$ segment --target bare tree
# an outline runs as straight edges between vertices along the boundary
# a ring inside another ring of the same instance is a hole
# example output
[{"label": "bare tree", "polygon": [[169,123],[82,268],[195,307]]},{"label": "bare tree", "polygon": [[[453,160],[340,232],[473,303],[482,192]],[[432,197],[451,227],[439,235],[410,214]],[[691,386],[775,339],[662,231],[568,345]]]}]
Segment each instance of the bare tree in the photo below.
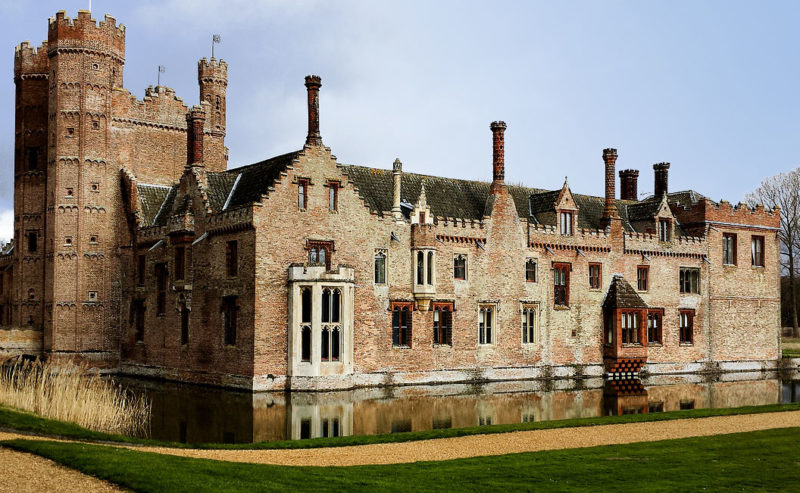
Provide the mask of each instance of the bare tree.
[{"label": "bare tree", "polygon": [[751,193],[745,198],[749,205],[763,204],[767,208],[778,207],[780,211],[780,229],[778,233],[781,246],[781,265],[783,273],[788,273],[789,278],[791,302],[791,320],[794,337],[799,337],[797,296],[795,282],[797,271],[797,258],[800,253],[800,168],[767,178]]}]

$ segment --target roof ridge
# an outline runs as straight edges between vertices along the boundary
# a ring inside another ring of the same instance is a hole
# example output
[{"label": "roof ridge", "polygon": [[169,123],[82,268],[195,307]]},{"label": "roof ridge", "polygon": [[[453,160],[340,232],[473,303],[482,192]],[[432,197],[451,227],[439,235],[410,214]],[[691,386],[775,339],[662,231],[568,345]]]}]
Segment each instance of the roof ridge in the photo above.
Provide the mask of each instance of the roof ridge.
[{"label": "roof ridge", "polygon": [[240,173],[244,170],[254,167],[258,165],[262,165],[275,160],[281,159],[294,154],[299,154],[303,150],[296,150],[279,155],[254,163],[233,168],[229,168],[224,171],[220,172],[212,172],[215,174],[227,174],[235,172]]}]

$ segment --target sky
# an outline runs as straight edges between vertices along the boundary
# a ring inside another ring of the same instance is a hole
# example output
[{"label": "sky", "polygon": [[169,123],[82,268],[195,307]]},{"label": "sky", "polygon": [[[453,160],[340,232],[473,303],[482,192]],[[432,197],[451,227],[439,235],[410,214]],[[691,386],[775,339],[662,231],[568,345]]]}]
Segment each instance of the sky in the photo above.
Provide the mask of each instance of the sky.
[{"label": "sky", "polygon": [[[639,194],[653,193],[653,163],[670,162],[670,191],[693,189],[715,200],[740,201],[766,177],[800,167],[800,101],[798,60],[800,1],[532,1],[460,1],[162,0],[93,0],[92,15],[99,20],[108,12],[127,27],[124,86],[141,99],[147,86],[156,84],[158,64],[167,67],[161,79],[189,104],[198,104],[197,59],[210,56],[212,34],[222,35],[215,54],[228,62],[227,137],[232,168],[301,148],[307,131],[304,75],[321,75],[320,115],[322,139],[342,163],[388,168],[399,157],[406,172],[491,181],[491,121],[506,121],[506,182],[550,189],[560,188],[566,176],[574,193],[604,194],[602,148],[618,148],[617,169],[640,169]],[[0,141],[0,239],[9,239],[13,227],[14,47],[25,39],[36,45],[47,37],[47,19],[63,8],[71,18],[89,7],[89,0],[0,0],[0,61]]]}]

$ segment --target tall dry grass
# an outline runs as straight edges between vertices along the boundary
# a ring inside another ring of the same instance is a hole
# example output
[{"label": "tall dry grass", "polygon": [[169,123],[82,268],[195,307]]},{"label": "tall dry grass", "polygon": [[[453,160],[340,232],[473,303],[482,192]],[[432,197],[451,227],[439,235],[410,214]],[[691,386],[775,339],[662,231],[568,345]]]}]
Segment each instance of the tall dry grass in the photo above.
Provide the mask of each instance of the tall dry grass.
[{"label": "tall dry grass", "polygon": [[23,360],[19,358],[11,358],[0,361],[0,404],[35,413],[48,418],[74,423],[92,430],[134,436],[146,436],[149,430],[150,404],[144,396],[135,397],[110,380],[89,369],[86,364],[63,363],[59,364],[48,362]]}]

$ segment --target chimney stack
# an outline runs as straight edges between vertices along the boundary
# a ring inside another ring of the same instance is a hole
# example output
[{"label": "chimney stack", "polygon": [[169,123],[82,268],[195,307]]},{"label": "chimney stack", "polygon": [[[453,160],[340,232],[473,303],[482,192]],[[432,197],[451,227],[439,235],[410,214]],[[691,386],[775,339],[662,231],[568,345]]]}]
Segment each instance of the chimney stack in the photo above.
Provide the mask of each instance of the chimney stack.
[{"label": "chimney stack", "polygon": [[308,105],[308,133],[306,141],[306,145],[311,146],[322,146],[322,141],[319,126],[319,90],[321,86],[321,77],[314,75],[305,76],[305,86],[307,87]]},{"label": "chimney stack", "polygon": [[603,215],[603,220],[609,220],[617,216],[617,209],[615,203],[615,163],[618,157],[617,150],[613,148],[608,148],[603,150],[602,158],[605,164],[605,205]]},{"label": "chimney stack", "polygon": [[670,163],[662,162],[653,165],[655,178],[654,189],[654,194],[655,198],[660,200],[663,195],[668,193],[668,171],[670,167]]},{"label": "chimney stack", "polygon": [[491,187],[492,192],[496,191],[504,186],[504,133],[507,127],[506,123],[502,121],[496,121],[491,123],[490,127],[493,135],[493,179]]},{"label": "chimney stack", "polygon": [[393,164],[393,202],[392,213],[396,220],[402,220],[401,199],[401,189],[402,167],[401,161],[397,157]]},{"label": "chimney stack", "polygon": [[186,116],[187,126],[187,167],[204,167],[204,162],[203,145],[204,127],[206,116],[204,109],[200,106],[193,106]]},{"label": "chimney stack", "polygon": [[619,171],[619,176],[621,180],[621,200],[627,200],[634,201],[638,200],[638,182],[639,170],[627,169]]}]

